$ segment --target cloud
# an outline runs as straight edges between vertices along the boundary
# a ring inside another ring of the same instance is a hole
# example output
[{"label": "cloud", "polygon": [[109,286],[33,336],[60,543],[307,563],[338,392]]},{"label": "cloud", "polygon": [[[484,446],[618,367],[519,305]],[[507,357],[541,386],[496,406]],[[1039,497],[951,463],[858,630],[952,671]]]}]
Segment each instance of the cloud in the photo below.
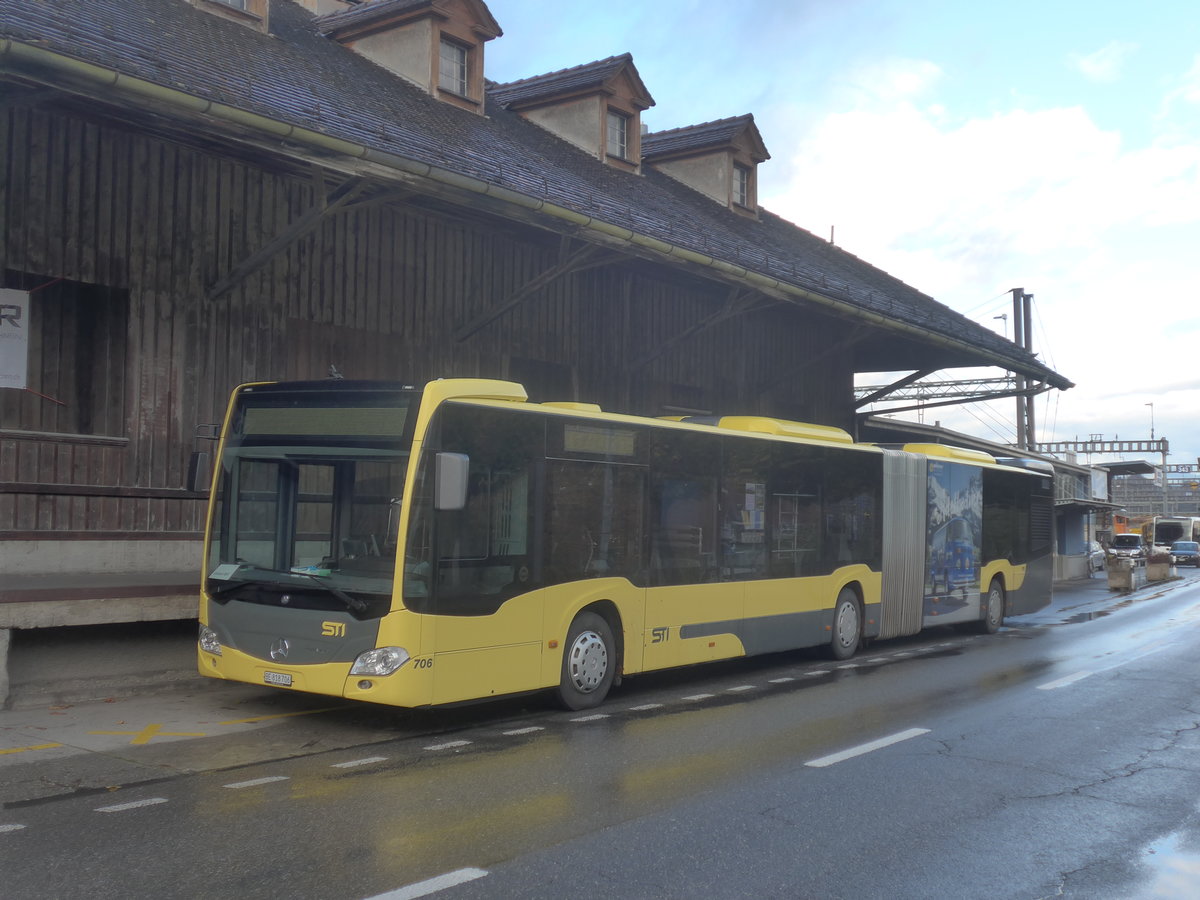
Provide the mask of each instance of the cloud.
[{"label": "cloud", "polygon": [[892,59],[862,66],[849,74],[844,81],[844,86],[863,95],[873,102],[895,102],[915,99],[931,90],[942,77],[943,72],[940,67],[930,61],[907,59]]},{"label": "cloud", "polygon": [[[981,325],[1000,330],[992,318],[1010,306],[1004,292],[1019,285],[1036,295],[1035,347],[1052,366],[1077,383],[1076,389],[1039,400],[1039,433],[1046,440],[1104,431],[1132,438],[1148,434],[1148,401],[1157,403],[1158,431],[1188,456],[1200,448],[1199,398],[1183,380],[1195,352],[1194,312],[1200,300],[1193,259],[1200,240],[1200,138],[1160,137],[1132,147],[1123,133],[1100,125],[1082,105],[1003,109],[987,116],[961,116],[939,98],[940,69],[911,60],[897,60],[846,74],[840,111],[794,125],[792,135],[771,133],[774,158],[760,175],[760,194],[766,207],[825,237],[835,225],[838,244],[960,311],[977,310]],[[1176,103],[1200,101],[1200,60],[1175,88]],[[962,430],[982,433],[968,415],[945,409],[928,414]],[[994,407],[1012,420],[1012,401]]]},{"label": "cloud", "polygon": [[1095,82],[1110,83],[1117,81],[1121,77],[1123,67],[1126,61],[1140,46],[1135,43],[1112,41],[1104,47],[1090,54],[1071,54],[1068,58],[1068,64],[1085,77]]},{"label": "cloud", "polygon": [[[1200,106],[1200,54],[1194,58],[1190,68],[1178,79],[1176,84],[1167,92],[1163,100],[1161,111],[1158,117],[1160,124],[1170,123],[1172,115],[1176,113],[1180,105],[1192,107]],[[1185,110],[1184,114],[1189,116],[1193,115],[1193,110]]]}]

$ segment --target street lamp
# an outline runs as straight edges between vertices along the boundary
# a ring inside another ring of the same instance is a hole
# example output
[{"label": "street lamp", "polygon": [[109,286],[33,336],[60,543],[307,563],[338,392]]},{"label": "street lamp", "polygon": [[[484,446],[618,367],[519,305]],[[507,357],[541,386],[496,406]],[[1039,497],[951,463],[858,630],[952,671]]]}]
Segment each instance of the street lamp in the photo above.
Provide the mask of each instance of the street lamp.
[{"label": "street lamp", "polygon": [[1143,405],[1150,407],[1150,438],[1153,442],[1155,429],[1154,424],[1154,402],[1150,402]]}]

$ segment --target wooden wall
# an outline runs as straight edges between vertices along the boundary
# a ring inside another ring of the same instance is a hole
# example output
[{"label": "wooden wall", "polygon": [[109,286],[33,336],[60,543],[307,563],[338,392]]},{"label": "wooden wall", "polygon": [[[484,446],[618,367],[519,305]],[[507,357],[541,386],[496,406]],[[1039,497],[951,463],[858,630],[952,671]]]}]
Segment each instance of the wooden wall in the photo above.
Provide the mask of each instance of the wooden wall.
[{"label": "wooden wall", "polygon": [[561,278],[465,340],[455,340],[454,331],[556,263],[560,238],[522,226],[428,209],[420,200],[358,208],[331,217],[222,296],[208,300],[207,288],[312,207],[316,199],[314,180],[46,109],[0,109],[0,270],[102,287],[128,296],[125,340],[104,344],[120,391],[118,427],[87,435],[43,429],[36,398],[0,389],[0,539],[196,537],[202,528],[203,501],[185,491],[186,468],[197,424],[221,421],[228,392],[241,381],[324,377],[332,364],[347,378],[393,378],[417,383],[443,375],[507,376],[513,360],[544,361],[572,372],[563,390],[611,409],[657,415],[665,404],[698,404],[722,413],[761,413],[835,424],[849,423],[852,375],[849,361],[835,358],[796,375],[779,378],[835,341],[841,329],[782,305],[734,318],[690,338],[637,371],[631,364],[725,303],[730,287],[632,258]]}]

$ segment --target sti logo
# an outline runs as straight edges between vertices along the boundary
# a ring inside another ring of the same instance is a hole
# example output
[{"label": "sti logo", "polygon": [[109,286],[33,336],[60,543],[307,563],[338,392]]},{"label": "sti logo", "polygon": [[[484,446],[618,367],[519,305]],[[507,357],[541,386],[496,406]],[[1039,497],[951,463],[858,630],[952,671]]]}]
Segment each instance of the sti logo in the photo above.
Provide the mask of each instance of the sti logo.
[{"label": "sti logo", "polygon": [[20,306],[8,304],[0,304],[0,328],[12,327],[17,329],[21,328],[20,322],[22,310]]}]

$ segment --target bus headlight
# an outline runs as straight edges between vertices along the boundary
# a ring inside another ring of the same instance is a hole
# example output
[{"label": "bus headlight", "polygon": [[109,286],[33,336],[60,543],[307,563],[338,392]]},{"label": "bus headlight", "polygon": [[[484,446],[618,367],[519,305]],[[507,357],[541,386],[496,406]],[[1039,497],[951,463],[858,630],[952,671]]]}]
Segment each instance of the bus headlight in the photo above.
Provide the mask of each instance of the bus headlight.
[{"label": "bus headlight", "polygon": [[405,649],[398,647],[383,647],[367,651],[359,655],[353,665],[350,674],[355,675],[362,675],[385,676],[392,674],[409,661],[410,657]]},{"label": "bus headlight", "polygon": [[198,638],[200,649],[206,652],[216,655],[222,655],[222,649],[218,634],[212,629],[205,625],[201,625],[199,629],[199,634]]}]

